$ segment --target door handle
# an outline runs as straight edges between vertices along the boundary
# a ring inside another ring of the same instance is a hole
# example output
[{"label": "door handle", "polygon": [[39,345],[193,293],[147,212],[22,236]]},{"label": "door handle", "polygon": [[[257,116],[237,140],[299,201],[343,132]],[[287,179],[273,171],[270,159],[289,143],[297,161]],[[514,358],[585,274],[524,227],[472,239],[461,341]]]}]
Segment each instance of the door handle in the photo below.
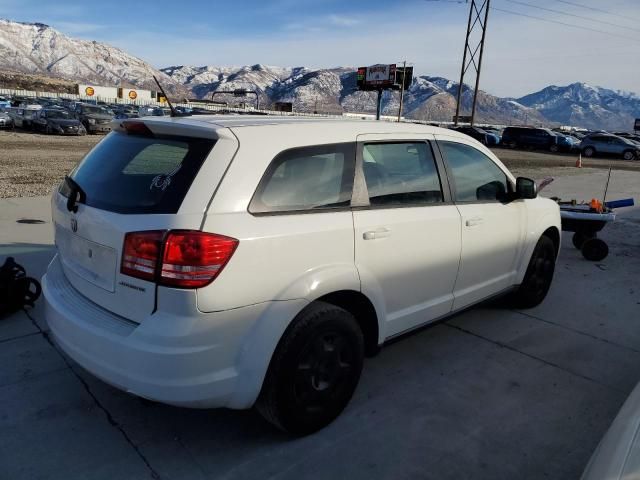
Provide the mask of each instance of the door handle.
[{"label": "door handle", "polygon": [[391,231],[388,229],[383,227],[375,230],[363,232],[363,239],[366,240],[372,240],[389,237],[391,235]]},{"label": "door handle", "polygon": [[470,227],[479,225],[483,223],[484,223],[484,219],[480,217],[474,217],[466,220],[466,226]]}]

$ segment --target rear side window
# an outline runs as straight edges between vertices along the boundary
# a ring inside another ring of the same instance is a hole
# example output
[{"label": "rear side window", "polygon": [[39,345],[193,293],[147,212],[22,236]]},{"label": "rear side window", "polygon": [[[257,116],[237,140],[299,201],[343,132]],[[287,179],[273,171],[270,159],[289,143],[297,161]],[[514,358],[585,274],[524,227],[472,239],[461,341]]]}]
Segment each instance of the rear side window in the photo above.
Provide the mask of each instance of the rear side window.
[{"label": "rear side window", "polygon": [[395,142],[393,143],[373,143],[364,145],[362,154],[363,160],[363,169],[369,195],[370,205],[386,206],[437,203],[444,201],[439,177],[430,145],[425,142]]},{"label": "rear side window", "polygon": [[451,171],[451,175],[455,188],[455,199],[459,202],[500,201],[506,197],[509,188],[506,174],[485,154],[473,147],[463,144],[451,142],[438,142],[441,148]]},{"label": "rear side window", "polygon": [[[192,182],[215,142],[214,140],[185,137],[151,137],[131,135],[115,132],[110,134],[93,149],[74,170],[70,176],[85,192],[87,205],[104,210],[127,214],[156,213],[168,214],[177,212]],[[65,196],[69,196],[68,185],[64,181],[59,191]]]},{"label": "rear side window", "polygon": [[265,173],[251,202],[249,209],[250,213],[265,213],[320,210],[350,206],[353,183],[355,158],[355,146],[350,143],[342,143],[290,149],[279,154],[272,162]]}]

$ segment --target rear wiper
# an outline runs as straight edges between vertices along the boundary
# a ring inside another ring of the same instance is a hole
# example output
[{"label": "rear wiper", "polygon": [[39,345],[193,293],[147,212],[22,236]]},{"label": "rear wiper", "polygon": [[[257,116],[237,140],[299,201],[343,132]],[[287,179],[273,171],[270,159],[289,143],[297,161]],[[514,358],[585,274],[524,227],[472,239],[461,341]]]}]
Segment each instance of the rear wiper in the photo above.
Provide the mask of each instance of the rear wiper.
[{"label": "rear wiper", "polygon": [[70,190],[66,206],[68,211],[75,213],[77,212],[78,208],[76,204],[78,202],[82,203],[86,202],[86,194],[79,184],[69,176],[65,176],[64,180]]}]

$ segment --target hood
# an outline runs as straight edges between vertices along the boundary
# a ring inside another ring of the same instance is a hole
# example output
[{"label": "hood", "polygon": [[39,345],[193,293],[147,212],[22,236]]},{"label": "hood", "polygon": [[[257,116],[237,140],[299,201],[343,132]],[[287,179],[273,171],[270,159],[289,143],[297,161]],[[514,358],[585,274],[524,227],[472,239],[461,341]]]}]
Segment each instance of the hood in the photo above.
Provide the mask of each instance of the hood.
[{"label": "hood", "polygon": [[80,125],[80,121],[76,119],[48,119],[47,122],[52,125],[57,125],[65,127],[70,126],[76,126]]},{"label": "hood", "polygon": [[106,114],[91,113],[90,113],[83,114],[84,117],[99,120],[110,120],[114,117],[112,115]]}]

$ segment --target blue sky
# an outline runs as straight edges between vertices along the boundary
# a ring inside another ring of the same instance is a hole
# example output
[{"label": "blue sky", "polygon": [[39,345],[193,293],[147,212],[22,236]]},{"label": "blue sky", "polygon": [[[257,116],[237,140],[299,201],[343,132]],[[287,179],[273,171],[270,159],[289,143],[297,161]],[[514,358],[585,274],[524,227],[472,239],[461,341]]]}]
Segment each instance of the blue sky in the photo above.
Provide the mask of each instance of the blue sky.
[{"label": "blue sky", "polygon": [[[468,11],[464,1],[448,0],[391,1],[371,0],[285,0],[263,1],[145,0],[96,2],[69,0],[0,0],[0,17],[21,21],[46,23],[71,36],[107,42],[160,67],[172,65],[239,65],[260,63],[272,65],[321,67],[361,65],[398,62],[405,59],[413,64],[417,73],[458,79]],[[495,10],[491,12],[481,87],[491,93],[503,96],[519,96],[552,84],[561,85],[579,81],[611,88],[640,92],[640,61],[640,0],[491,0]],[[582,26],[578,28],[558,24],[553,21]]]}]

